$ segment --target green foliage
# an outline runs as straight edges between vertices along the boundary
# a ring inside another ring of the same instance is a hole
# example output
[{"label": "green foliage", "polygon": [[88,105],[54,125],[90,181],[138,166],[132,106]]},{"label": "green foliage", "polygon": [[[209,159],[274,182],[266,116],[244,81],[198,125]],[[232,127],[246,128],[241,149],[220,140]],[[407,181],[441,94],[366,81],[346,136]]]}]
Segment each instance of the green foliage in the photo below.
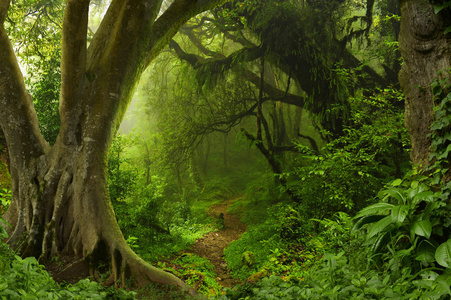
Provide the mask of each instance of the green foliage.
[{"label": "green foliage", "polygon": [[[336,220],[320,220],[325,230],[316,236],[311,238],[311,244],[301,248],[297,248],[296,254],[290,256],[286,250],[275,249],[272,261],[279,265],[284,265],[287,258],[290,263],[283,272],[272,272],[276,269],[265,272],[265,276],[275,274],[264,278],[253,285],[245,284],[232,289],[227,289],[225,294],[211,299],[355,299],[447,299],[442,297],[451,294],[448,286],[451,282],[449,270],[441,274],[440,270],[429,268],[416,273],[408,266],[404,266],[399,272],[394,272],[389,264],[372,265],[372,256],[367,256],[367,246],[362,246],[363,239],[352,228],[352,223],[347,215],[340,214]],[[309,257],[306,253],[315,254],[314,258],[308,262],[301,259]],[[317,252],[307,252],[309,247]],[[297,262],[292,260],[297,258]]]},{"label": "green foliage", "polygon": [[129,156],[127,156],[126,149],[136,143],[135,139],[130,135],[128,136],[120,134],[113,139],[108,158],[108,183],[110,198],[113,202],[125,199],[130,195],[136,183],[137,170],[130,162]]},{"label": "green foliage", "polygon": [[270,220],[253,228],[248,229],[241,237],[240,239],[232,242],[224,251],[224,256],[232,275],[243,280],[261,269],[270,258],[274,249],[280,248],[281,240],[279,232]]},{"label": "green foliage", "polygon": [[214,271],[214,266],[207,259],[188,253],[186,253],[181,255],[171,262],[170,264],[163,262],[158,263],[158,267],[172,273],[183,280],[188,284],[196,288],[200,292],[205,295],[213,295],[218,293],[223,288],[216,282],[216,274]]},{"label": "green foliage", "polygon": [[337,212],[332,219],[325,218],[320,220],[318,219],[311,219],[317,222],[321,225],[320,233],[317,238],[321,240],[327,247],[328,251],[336,252],[342,250],[346,250],[347,252],[351,252],[354,250],[356,250],[351,247],[359,243],[359,238],[356,232],[352,232],[351,229],[353,226],[353,221],[351,217],[345,213],[341,212]]},{"label": "green foliage", "polygon": [[136,186],[127,199],[113,202],[119,225],[124,235],[129,237],[127,241],[142,258],[151,261],[157,261],[162,257],[172,256],[185,248],[206,233],[214,229],[215,225],[213,220],[207,217],[207,208],[218,200],[216,199],[204,199],[195,202],[177,194],[170,197],[167,193],[163,180],[155,176],[152,179],[151,184],[142,186]]},{"label": "green foliage", "polygon": [[[443,11],[446,10],[448,11],[448,14],[451,10],[451,1],[441,1],[443,2],[434,4],[434,13],[437,14],[438,14]],[[451,26],[448,26],[445,30],[444,34],[448,34],[451,33]]]},{"label": "green foliage", "polygon": [[135,293],[131,292],[128,293],[122,290],[112,288],[106,289],[96,282],[92,282],[87,279],[81,280],[74,285],[58,286],[47,272],[37,262],[35,258],[31,257],[23,259],[18,256],[14,256],[14,260],[11,263],[11,268],[5,271],[0,279],[0,297],[7,299],[135,299]]},{"label": "green foliage", "polygon": [[[132,292],[127,292],[121,289],[112,288],[105,288],[96,282],[92,282],[87,279],[81,280],[77,283],[73,285],[58,285],[37,261],[34,257],[28,257],[23,259],[13,253],[9,246],[1,241],[7,234],[3,232],[4,228],[0,225],[0,255],[0,292],[0,298],[3,299],[69,299],[117,299],[135,299],[136,293]],[[0,223],[6,223],[0,217]]]},{"label": "green foliage", "polygon": [[59,96],[61,85],[60,56],[61,56],[59,48],[52,56],[37,62],[32,76],[27,79],[27,83],[32,96],[34,105],[38,118],[40,130],[46,140],[51,144],[55,142],[60,128],[59,107]]},{"label": "green foliage", "polygon": [[0,188],[0,216],[7,210],[11,202],[11,190],[6,188]]},{"label": "green foliage", "polygon": [[336,139],[328,144],[320,154],[308,153],[298,160],[298,166],[291,175],[290,189],[298,195],[303,203],[297,210],[305,219],[331,217],[336,211],[345,211],[349,213],[354,213],[369,203],[385,182],[398,176],[409,166],[407,133],[402,123],[403,117],[402,112],[394,105],[402,100],[402,94],[395,90],[387,89],[369,97],[361,96],[351,99],[353,120],[353,125],[344,130],[345,135]]},{"label": "green foliage", "polygon": [[[381,192],[382,202],[366,207],[356,215],[358,228],[371,224],[367,231],[367,244],[374,254],[378,254],[383,259],[389,259],[389,266],[394,273],[402,271],[402,268],[412,268],[413,273],[425,266],[429,266],[435,262],[434,255],[439,244],[448,234],[451,214],[442,211],[447,205],[445,201],[439,200],[440,193],[434,193],[426,183],[406,178],[404,182],[396,179],[389,188]],[[392,203],[388,203],[390,199]]]},{"label": "green foliage", "polygon": [[10,263],[13,259],[14,255],[14,252],[10,249],[8,245],[2,242],[2,240],[8,237],[8,235],[4,226],[10,226],[10,224],[8,223],[0,217],[0,273],[3,274],[10,267]]},{"label": "green foliage", "polygon": [[432,91],[439,104],[435,107],[436,113],[435,119],[431,126],[432,133],[430,135],[432,140],[431,144],[433,152],[430,155],[430,159],[433,163],[430,169],[434,171],[434,178],[433,183],[437,184],[444,178],[444,176],[448,171],[449,165],[448,160],[451,149],[451,134],[449,130],[451,122],[451,94],[450,90],[451,86],[451,82],[445,78],[451,74],[451,69],[444,71],[445,79],[436,80],[431,84]]},{"label": "green foliage", "polygon": [[129,236],[126,240],[127,244],[133,249],[139,248],[139,245],[137,243],[139,239],[138,238],[133,236]]},{"label": "green foliage", "polygon": [[284,299],[289,300],[300,299],[300,288],[296,286],[291,282],[284,281],[282,278],[275,276],[271,276],[263,279],[253,286],[246,284],[240,287],[234,291],[227,289],[227,293],[228,294],[210,298],[216,300],[237,300],[241,299],[245,300],[252,299]]},{"label": "green foliage", "polygon": [[21,64],[26,68],[26,84],[32,96],[36,112],[38,116],[40,129],[45,139],[51,144],[55,142],[60,126],[58,104],[61,81],[60,63],[61,51],[61,32],[64,8],[64,2],[59,0],[44,1],[18,0],[11,4],[5,24],[5,27],[15,46],[15,51],[20,60]]},{"label": "green foliage", "polygon": [[[373,96],[360,98],[355,104],[354,126],[347,129],[347,135],[331,143],[323,154],[306,156],[311,160],[310,165],[297,169],[293,174],[303,179],[303,188],[297,190],[304,201],[296,205],[284,203],[272,207],[278,214],[265,213],[264,221],[257,224],[271,224],[265,232],[263,225],[255,226],[259,235],[253,236],[254,242],[276,237],[277,243],[272,243],[269,252],[259,263],[257,268],[246,273],[242,262],[241,268],[233,274],[249,280],[276,275],[259,281],[253,286],[245,285],[229,291],[218,299],[398,299],[440,299],[449,294],[449,270],[445,269],[451,261],[449,233],[450,219],[447,201],[449,194],[448,185],[439,180],[434,183],[426,176],[413,170],[403,179],[392,180],[401,172],[400,163],[406,161],[406,134],[401,123],[402,117],[393,106],[402,96],[393,90],[385,90]],[[247,251],[252,254],[252,264],[264,253],[262,245],[252,248],[251,239],[248,233],[229,247],[239,251],[226,250],[226,257],[231,267],[240,264],[240,253]],[[383,201],[365,208],[355,217],[358,221],[355,227],[349,215],[340,212],[333,218],[323,218],[335,210],[347,209],[351,212],[361,208],[377,189],[388,179],[392,184],[378,194]],[[442,155],[437,151],[443,167],[433,169],[432,175],[442,178],[447,171],[444,167],[448,154]],[[317,197],[326,193],[336,196],[337,201],[344,201],[333,207],[326,207],[333,204],[334,198],[330,197],[318,204]],[[436,122],[441,122],[444,134],[447,130],[447,122],[438,117]],[[444,138],[439,148],[446,151],[448,141]],[[369,182],[374,184],[372,190],[362,190]],[[366,235],[362,235],[352,227],[365,229]],[[322,214],[313,210],[318,206],[325,210]],[[316,218],[309,220],[305,217],[309,215]],[[437,189],[440,182],[442,187]]]},{"label": "green foliage", "polygon": [[[250,220],[248,230],[237,240],[231,243],[224,251],[225,258],[233,276],[242,279],[254,280],[271,274],[282,275],[286,278],[303,277],[307,269],[326,252],[344,248],[350,251],[355,248],[354,242],[350,247],[350,241],[355,238],[355,234],[351,234],[350,229],[353,225],[350,217],[343,213],[338,214],[335,219],[313,220],[305,220],[298,212],[298,206],[293,206],[287,203],[280,203],[276,205],[268,205],[266,213],[264,209],[267,205],[264,198],[259,198],[258,210],[252,209],[258,203],[251,201],[241,204],[240,211],[244,211],[243,220]],[[263,216],[258,219],[249,215],[251,210]]]},{"label": "green foliage", "polygon": [[[351,237],[355,239],[355,234],[351,232],[352,223],[350,217],[342,213],[338,215],[336,220],[322,220],[319,224],[323,227],[322,232],[316,235],[310,234],[309,238],[299,244],[291,243],[280,243],[278,248],[272,249],[270,258],[262,269],[258,273],[251,276],[248,280],[258,279],[264,277],[262,280],[257,281],[255,285],[245,284],[232,290],[230,289],[226,290],[226,294],[212,299],[311,299],[322,299],[328,294],[319,288],[327,280],[333,279],[336,283],[338,273],[330,269],[331,267],[335,268],[337,259],[326,252],[342,249],[345,244],[346,251],[339,254],[340,259],[347,252],[350,256],[354,254],[353,260],[357,265],[361,265],[361,261],[354,257],[360,247],[360,241],[356,240],[350,244]],[[310,285],[303,283],[311,280],[320,281],[314,285],[319,291],[317,297],[307,288]],[[332,259],[332,263],[328,264],[328,272],[318,272],[321,268],[322,262]],[[328,293],[334,286],[330,284]],[[316,278],[310,278],[310,276],[316,276]]]},{"label": "green foliage", "polygon": [[432,90],[435,96],[442,100],[436,108],[436,117],[431,127],[432,149],[431,164],[427,172],[420,172],[415,169],[407,174],[403,180],[399,179],[394,180],[388,188],[380,192],[381,202],[365,208],[356,215],[357,222],[355,227],[359,228],[371,224],[366,233],[367,239],[366,243],[370,248],[372,253],[382,260],[388,262],[388,267],[395,273],[400,273],[407,269],[412,273],[420,271],[427,267],[438,265],[448,268],[449,252],[449,242],[448,238],[451,231],[451,215],[448,202],[451,184],[448,175],[450,144],[449,140],[450,106],[451,94],[446,92],[450,87],[448,79],[432,83]]},{"label": "green foliage", "polygon": [[9,223],[2,218],[0,216],[0,241],[8,237],[8,235],[6,229],[5,230],[4,226],[12,226]]}]

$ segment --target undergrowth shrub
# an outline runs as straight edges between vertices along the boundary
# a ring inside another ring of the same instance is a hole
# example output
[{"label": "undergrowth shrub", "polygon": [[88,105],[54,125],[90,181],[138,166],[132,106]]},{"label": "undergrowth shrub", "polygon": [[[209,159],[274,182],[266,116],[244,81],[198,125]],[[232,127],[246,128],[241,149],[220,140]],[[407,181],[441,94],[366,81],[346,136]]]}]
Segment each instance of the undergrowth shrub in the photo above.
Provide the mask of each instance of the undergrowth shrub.
[{"label": "undergrowth shrub", "polygon": [[1,188],[1,184],[0,187],[0,216],[7,211],[8,208],[11,202],[11,190],[7,188]]},{"label": "undergrowth shrub", "polygon": [[[44,268],[34,257],[28,257],[23,259],[15,254],[2,240],[8,236],[3,228],[0,224],[0,299],[9,299],[13,300],[30,299],[100,299],[114,299],[118,300],[123,299],[135,299],[136,292],[127,292],[122,289],[110,288],[106,288],[96,282],[84,279],[73,285],[69,284],[58,285]],[[0,223],[4,221],[0,217]]]},{"label": "undergrowth shrub", "polygon": [[403,99],[403,94],[393,88],[377,92],[368,98],[362,95],[351,98],[352,117],[350,122],[344,130],[344,135],[330,142],[318,154],[299,144],[300,155],[297,160],[294,170],[287,174],[289,179],[288,187],[301,200],[297,210],[304,220],[313,219],[331,218],[336,212],[342,211],[352,215],[364,207],[375,202],[375,196],[385,183],[401,176],[410,168],[408,152],[409,146],[408,135],[403,123],[403,111],[398,107],[398,103]]},{"label": "undergrowth shrub", "polygon": [[[293,263],[288,271],[259,281],[254,285],[245,284],[214,299],[437,299],[450,299],[451,295],[451,217],[449,200],[451,193],[451,184],[449,173],[449,161],[451,150],[449,133],[451,116],[451,93],[446,92],[451,85],[446,79],[432,84],[433,93],[442,101],[437,108],[436,118],[431,128],[432,151],[430,167],[422,173],[415,169],[407,173],[404,179],[393,180],[378,194],[380,202],[361,209],[354,219],[357,223],[353,226],[350,218],[341,212],[336,219],[318,218],[327,216],[320,211],[313,211],[318,217],[314,220],[323,230],[308,236],[310,241],[298,239],[304,248],[297,252],[298,256],[311,245],[319,255],[309,266],[300,273]],[[348,154],[339,155],[350,146],[366,150],[381,143],[386,146],[369,158],[364,152],[369,168],[363,167],[363,177],[377,179],[381,183],[402,170],[401,161],[387,151],[386,145],[391,143],[392,133],[400,134],[401,127],[373,126],[365,129],[369,135],[359,137],[358,142],[332,151],[332,158],[315,156],[318,163],[307,175],[313,178],[305,189],[312,187],[317,194],[320,190],[315,185],[315,175],[321,179],[334,167],[331,162],[352,159]],[[306,207],[288,207],[286,224],[290,227],[285,239],[296,240],[296,236],[304,233],[296,227],[304,225],[303,212],[309,212],[309,200],[313,201],[316,194],[301,193],[308,198]],[[352,165],[342,173],[350,178],[354,190],[360,187],[366,181],[354,181],[352,172],[361,168],[354,169]],[[385,177],[378,174],[392,163],[396,163],[395,173]],[[287,251],[278,249],[272,260],[278,262],[288,256]],[[347,191],[349,187],[345,185],[345,189],[332,188],[323,192],[329,196]],[[347,198],[339,196],[340,205],[353,204]],[[389,130],[384,137],[381,133],[373,134],[375,130]],[[356,193],[350,188],[348,195],[366,195]],[[288,276],[294,269],[298,276]],[[338,173],[331,172],[330,176],[337,177]],[[351,205],[347,210],[359,208]],[[382,160],[392,158],[391,163]],[[345,164],[336,164],[341,169]],[[370,162],[375,159],[375,166]]]},{"label": "undergrowth shrub", "polygon": [[126,199],[113,202],[118,222],[125,237],[133,241],[135,250],[144,260],[155,261],[162,257],[167,257],[175,254],[192,244],[206,233],[216,229],[216,220],[208,215],[208,210],[211,205],[223,200],[224,194],[214,191],[215,184],[206,183],[204,189],[201,190],[170,194],[164,179],[157,176],[152,176],[150,185],[136,185],[134,189]]},{"label": "undergrowth shrub", "polygon": [[228,246],[224,251],[224,256],[228,266],[233,276],[244,280],[245,279],[262,268],[272,255],[272,250],[279,248],[281,243],[281,240],[278,229],[274,227],[272,222],[269,221],[249,229],[242,235],[240,239],[232,242]]},{"label": "undergrowth shrub", "polygon": [[175,275],[183,280],[188,284],[195,288],[196,290],[205,295],[216,295],[222,288],[216,280],[216,274],[214,270],[214,267],[209,260],[190,253],[185,253],[170,262],[159,262],[156,266]]},{"label": "undergrowth shrub", "polygon": [[243,280],[248,278],[253,281],[271,274],[293,277],[303,277],[304,272],[327,251],[334,251],[351,240],[354,236],[349,232],[353,225],[350,217],[346,213],[341,213],[330,219],[306,219],[303,211],[305,207],[303,203],[298,204],[284,198],[276,187],[266,184],[262,184],[262,180],[268,181],[270,176],[264,175],[255,179],[248,187],[242,201],[236,202],[228,210],[232,212],[240,212],[243,220],[248,226],[247,231],[237,240],[229,244],[224,253],[225,258],[232,275]]},{"label": "undergrowth shrub", "polygon": [[[226,294],[211,298],[216,300],[261,299],[447,299],[445,295],[450,295],[451,273],[448,269],[426,268],[418,272],[412,272],[411,266],[407,265],[394,272],[391,264],[375,261],[369,246],[364,246],[365,236],[352,229],[353,223],[350,217],[340,212],[335,219],[327,220],[321,220],[320,224],[323,229],[319,234],[312,236],[310,241],[302,246],[298,245],[293,251],[289,251],[287,247],[272,251],[273,255],[265,267],[266,273],[254,284],[247,283],[232,289],[227,289]],[[397,255],[406,255],[401,250]]]}]

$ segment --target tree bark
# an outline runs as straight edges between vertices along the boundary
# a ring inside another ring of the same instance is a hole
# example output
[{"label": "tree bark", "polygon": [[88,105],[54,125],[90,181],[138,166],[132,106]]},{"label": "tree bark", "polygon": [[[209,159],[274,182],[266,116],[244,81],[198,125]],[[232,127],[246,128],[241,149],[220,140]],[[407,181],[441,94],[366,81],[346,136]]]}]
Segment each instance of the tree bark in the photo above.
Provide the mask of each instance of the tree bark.
[{"label": "tree bark", "polygon": [[[38,122],[31,98],[25,88],[24,80],[12,47],[3,25],[9,1],[0,0],[0,126],[4,133],[8,145],[12,183],[12,203],[4,218],[13,225],[8,242],[24,255],[32,255],[44,260],[58,254],[79,256],[80,260],[72,266],[72,270],[84,263],[93,274],[101,262],[107,262],[111,271],[110,282],[125,282],[124,278],[132,278],[137,285],[149,281],[173,285],[194,295],[195,291],[173,275],[153,267],[139,258],[128,246],[118,226],[108,193],[106,167],[109,148],[131,98],[137,81],[144,70],[163,48],[177,31],[190,17],[224,2],[220,0],[194,1],[190,0],[175,0],[167,10],[157,18],[162,0],[113,0],[100,26],[87,48],[87,29],[89,0],[67,0],[62,35],[62,57],[61,66],[62,80],[60,102],[61,129],[54,145],[50,147],[39,131]],[[63,273],[70,273],[71,267]]]},{"label": "tree bark", "polygon": [[[434,118],[434,98],[430,86],[433,81],[438,78],[437,72],[451,68],[451,43],[450,34],[444,35],[446,27],[451,25],[451,17],[447,11],[435,14],[433,8],[433,1],[427,0],[404,0],[400,2],[401,14],[401,26],[399,38],[400,49],[404,62],[399,77],[400,84],[405,94],[405,124],[410,134],[412,147],[411,152],[411,158],[413,163],[418,165],[427,166],[431,142],[428,136],[430,132],[430,126]],[[445,72],[440,75],[449,77],[449,73]]]}]

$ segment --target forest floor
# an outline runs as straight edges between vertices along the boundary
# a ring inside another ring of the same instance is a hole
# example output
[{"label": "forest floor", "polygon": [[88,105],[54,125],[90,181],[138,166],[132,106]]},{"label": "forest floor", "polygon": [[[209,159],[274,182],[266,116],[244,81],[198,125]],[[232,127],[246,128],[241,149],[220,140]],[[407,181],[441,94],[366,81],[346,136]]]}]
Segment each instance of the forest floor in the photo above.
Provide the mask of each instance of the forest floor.
[{"label": "forest floor", "polygon": [[230,214],[227,210],[230,205],[241,198],[240,197],[224,201],[211,207],[209,213],[212,216],[222,221],[223,216],[224,224],[223,228],[215,232],[211,232],[204,235],[201,239],[197,240],[195,244],[185,251],[207,259],[214,265],[214,269],[217,276],[216,280],[224,287],[232,287],[242,282],[240,280],[232,278],[226,262],[223,257],[225,248],[233,241],[238,239],[242,233],[246,231],[246,226],[240,221],[240,217],[237,215]]}]

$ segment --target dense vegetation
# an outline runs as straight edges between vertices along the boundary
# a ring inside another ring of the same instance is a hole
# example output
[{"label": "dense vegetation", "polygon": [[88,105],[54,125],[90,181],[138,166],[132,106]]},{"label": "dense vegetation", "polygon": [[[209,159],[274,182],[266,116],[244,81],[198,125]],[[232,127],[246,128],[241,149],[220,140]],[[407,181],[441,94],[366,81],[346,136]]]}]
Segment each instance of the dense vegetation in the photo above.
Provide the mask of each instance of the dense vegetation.
[{"label": "dense vegetation", "polygon": [[[451,106],[451,68],[443,70],[429,86],[419,88],[432,90],[436,113],[428,137],[431,142],[429,161],[422,165],[412,165],[409,155],[411,144],[404,122],[404,95],[396,78],[403,62],[398,47],[400,9],[396,1],[383,0],[367,1],[237,0],[193,18],[184,26],[142,76],[124,121],[110,148],[107,160],[108,190],[118,224],[129,246],[144,260],[179,277],[201,294],[214,299],[448,299],[451,295],[451,214],[450,203],[451,187],[449,170]],[[66,257],[55,256],[49,260],[22,256],[6,244],[8,223],[2,218],[12,200],[5,138],[0,134],[0,223],[0,286],[0,299],[181,299],[187,296],[169,288],[151,284],[135,288],[132,277],[122,282],[128,291],[110,286],[108,266],[79,281],[58,283],[51,277],[67,265]],[[40,130],[50,144],[55,143],[60,129],[58,102],[61,85],[61,50],[58,44],[65,5],[60,1],[20,1],[13,2],[4,26],[13,40],[40,123]],[[247,230],[223,250],[226,267],[231,277],[241,283],[234,286],[224,286],[215,271],[214,262],[193,253],[190,247],[211,231],[220,235],[224,230],[224,216],[214,214],[212,207],[232,198],[226,213],[239,217]],[[92,1],[88,38],[92,38],[109,1]],[[434,14],[450,17],[451,1],[436,1]],[[449,25],[443,34],[450,36]]]}]

